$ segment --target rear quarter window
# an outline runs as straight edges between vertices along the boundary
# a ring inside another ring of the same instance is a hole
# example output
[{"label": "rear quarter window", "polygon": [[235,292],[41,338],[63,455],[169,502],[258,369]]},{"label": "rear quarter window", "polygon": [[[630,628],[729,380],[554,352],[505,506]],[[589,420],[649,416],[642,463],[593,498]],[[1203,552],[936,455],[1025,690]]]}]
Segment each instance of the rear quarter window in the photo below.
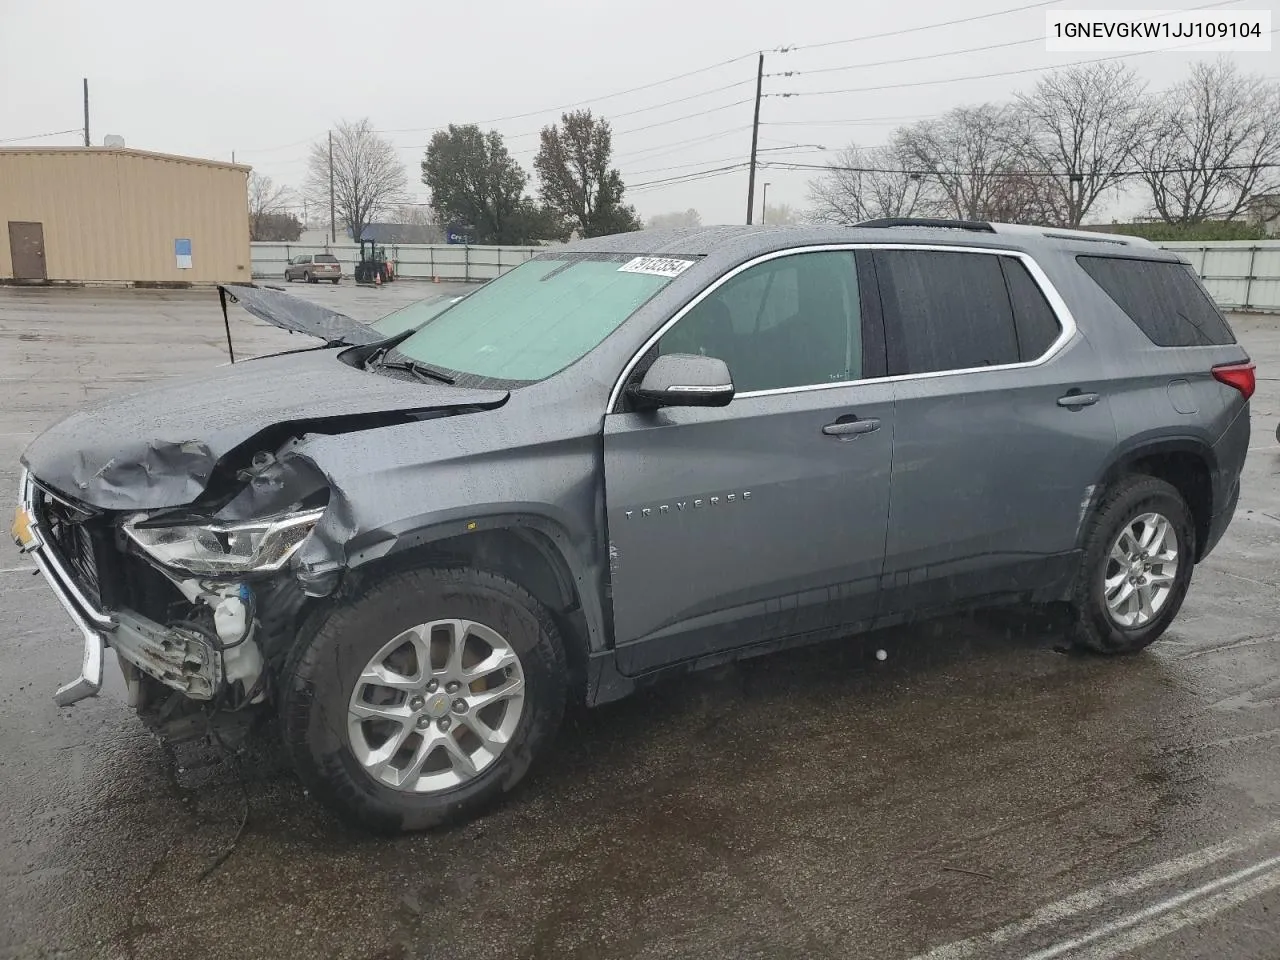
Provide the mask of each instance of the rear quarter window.
[{"label": "rear quarter window", "polygon": [[1177,262],[1080,255],[1076,259],[1082,268],[1154,344],[1165,347],[1185,347],[1236,343],[1235,338],[1221,313],[1196,280],[1187,265]]}]

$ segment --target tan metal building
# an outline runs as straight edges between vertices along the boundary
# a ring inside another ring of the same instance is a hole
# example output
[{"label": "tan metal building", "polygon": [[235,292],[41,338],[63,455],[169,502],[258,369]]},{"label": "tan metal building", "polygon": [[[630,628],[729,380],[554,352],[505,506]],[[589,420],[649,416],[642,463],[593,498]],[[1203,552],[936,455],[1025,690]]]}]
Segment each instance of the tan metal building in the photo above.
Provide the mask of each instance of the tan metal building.
[{"label": "tan metal building", "polygon": [[175,284],[246,281],[251,277],[247,187],[248,166],[121,148],[0,148],[0,283],[12,280]]}]

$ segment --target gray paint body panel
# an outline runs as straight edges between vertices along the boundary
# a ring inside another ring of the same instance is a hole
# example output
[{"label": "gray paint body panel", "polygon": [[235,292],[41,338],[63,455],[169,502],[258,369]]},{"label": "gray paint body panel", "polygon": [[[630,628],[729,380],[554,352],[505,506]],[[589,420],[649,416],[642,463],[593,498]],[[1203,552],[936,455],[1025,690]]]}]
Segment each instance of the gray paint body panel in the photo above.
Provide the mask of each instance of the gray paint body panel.
[{"label": "gray paint body panel", "polygon": [[[296,559],[300,567],[360,566],[404,550],[491,526],[536,529],[563,559],[580,596],[592,650],[604,655],[617,641],[623,671],[633,673],[787,635],[830,635],[931,600],[952,601],[987,583],[1037,590],[1051,577],[1018,558],[1069,556],[1093,490],[1114,461],[1155,443],[1182,443],[1212,459],[1215,511],[1228,517],[1248,436],[1247,403],[1209,374],[1211,365],[1244,359],[1239,346],[1186,349],[1154,348],[1076,264],[1080,252],[1177,260],[1163,251],[1021,232],[988,234],[934,229],[732,228],[630,234],[573,243],[566,250],[695,256],[699,258],[586,356],[549,379],[510,391],[468,389],[393,379],[350,368],[328,349],[264,359],[102,402],[63,421],[36,440],[23,457],[35,477],[90,505],[110,510],[150,509],[191,503],[204,488],[215,465],[267,429],[296,436],[278,454],[314,465],[331,486],[330,508]],[[1044,365],[922,378],[899,378],[737,398],[728,408],[670,409],[654,414],[608,413],[621,373],[658,331],[709,285],[738,266],[780,250],[827,245],[908,244],[1007,251],[1034,257],[1073,315],[1079,331]],[[820,427],[845,411],[881,418],[883,429],[846,444],[821,435]],[[628,519],[626,512],[750,492],[748,499]],[[1103,400],[1079,412],[1058,407],[1054,400],[1069,388],[1096,389]],[[1200,413],[1189,417],[1173,410],[1167,384],[1185,379]]]}]

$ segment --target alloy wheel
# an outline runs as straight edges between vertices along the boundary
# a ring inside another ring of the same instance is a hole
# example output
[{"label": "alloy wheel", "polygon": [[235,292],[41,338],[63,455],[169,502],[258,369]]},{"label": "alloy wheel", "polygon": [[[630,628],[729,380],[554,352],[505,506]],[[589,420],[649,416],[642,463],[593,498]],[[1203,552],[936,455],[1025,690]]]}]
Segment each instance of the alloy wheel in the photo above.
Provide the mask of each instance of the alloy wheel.
[{"label": "alloy wheel", "polygon": [[1118,626],[1131,629],[1144,627],[1158,615],[1171,596],[1179,567],[1179,543],[1173,524],[1163,515],[1152,512],[1139,515],[1123,527],[1113,542],[1104,570],[1104,600],[1110,617]]},{"label": "alloy wheel", "polygon": [[349,702],[348,731],[352,752],[365,771],[378,782],[401,791],[428,793],[454,788],[478,776],[502,755],[517,728],[524,706],[524,676],[519,657],[504,637],[488,626],[467,619],[435,620],[411,628],[391,639],[370,659],[357,680]]}]

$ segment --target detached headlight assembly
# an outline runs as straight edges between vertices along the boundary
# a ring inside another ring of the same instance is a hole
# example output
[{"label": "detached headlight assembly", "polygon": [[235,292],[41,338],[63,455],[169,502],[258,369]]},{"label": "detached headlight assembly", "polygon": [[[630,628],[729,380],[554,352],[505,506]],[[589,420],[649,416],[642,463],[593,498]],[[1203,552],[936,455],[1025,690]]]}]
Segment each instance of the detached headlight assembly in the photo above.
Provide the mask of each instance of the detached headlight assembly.
[{"label": "detached headlight assembly", "polygon": [[145,514],[131,518],[122,525],[126,535],[141,549],[162,566],[198,576],[243,575],[269,573],[279,570],[310,533],[324,512],[324,507],[311,510],[248,521],[224,524],[216,523],[147,526]]}]

